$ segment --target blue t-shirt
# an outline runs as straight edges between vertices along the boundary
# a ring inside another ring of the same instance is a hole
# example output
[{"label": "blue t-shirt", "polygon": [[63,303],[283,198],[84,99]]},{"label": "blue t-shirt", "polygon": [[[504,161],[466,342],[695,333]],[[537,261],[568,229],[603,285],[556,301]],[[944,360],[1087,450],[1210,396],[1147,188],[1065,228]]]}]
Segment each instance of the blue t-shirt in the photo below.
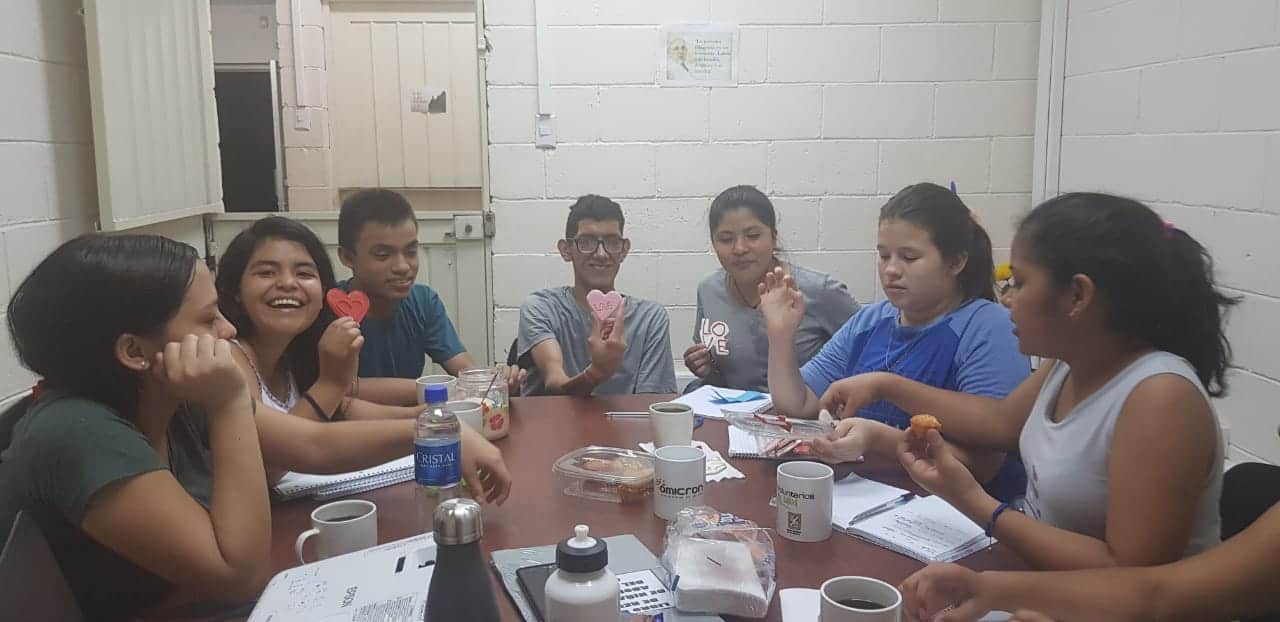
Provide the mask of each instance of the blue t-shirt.
[{"label": "blue t-shirt", "polygon": [[[465,350],[438,294],[431,287],[415,283],[408,298],[400,301],[392,317],[383,320],[367,315],[360,324],[365,341],[360,354],[358,376],[363,377],[395,377],[416,379],[422,375],[426,357],[441,364]],[[350,289],[346,280],[338,284],[344,290]]]},{"label": "blue t-shirt", "polygon": [[[924,327],[899,326],[900,311],[887,300],[866,306],[853,316],[801,370],[804,381],[820,398],[833,382],[862,373],[886,371],[941,389],[1001,399],[1030,375],[1030,360],[1019,351],[1007,309],[991,301],[975,299]],[[1025,493],[1025,475],[1020,461],[1012,454],[1000,472],[986,487],[1001,500],[1013,499]],[[877,401],[861,409],[858,416],[882,422],[900,429],[908,428],[910,415],[888,401]]]}]

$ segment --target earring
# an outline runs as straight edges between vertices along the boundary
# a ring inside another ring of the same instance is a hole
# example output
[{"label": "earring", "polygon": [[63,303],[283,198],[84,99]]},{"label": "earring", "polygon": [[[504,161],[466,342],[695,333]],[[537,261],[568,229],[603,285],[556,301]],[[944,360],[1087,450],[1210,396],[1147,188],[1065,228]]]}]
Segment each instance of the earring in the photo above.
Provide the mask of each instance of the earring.
[{"label": "earring", "polygon": [[141,368],[145,370],[150,368],[150,364],[148,361],[142,361],[140,364]]}]

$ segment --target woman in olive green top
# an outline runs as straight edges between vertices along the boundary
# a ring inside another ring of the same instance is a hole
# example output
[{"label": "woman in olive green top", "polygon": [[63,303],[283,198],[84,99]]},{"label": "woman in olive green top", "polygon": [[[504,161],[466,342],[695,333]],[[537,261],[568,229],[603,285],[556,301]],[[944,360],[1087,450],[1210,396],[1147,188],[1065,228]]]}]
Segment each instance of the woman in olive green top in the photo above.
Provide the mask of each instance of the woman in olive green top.
[{"label": "woman in olive green top", "polygon": [[24,400],[9,445],[0,456],[0,530],[7,534],[17,512],[24,511],[40,526],[86,617],[95,620],[125,619],[143,613],[160,613],[195,601],[251,599],[269,579],[270,513],[263,462],[250,394],[230,351],[235,330],[219,312],[212,276],[191,247],[160,237],[87,235],[64,244],[43,260],[15,291],[8,308],[11,336],[22,363],[44,379],[38,396]]}]

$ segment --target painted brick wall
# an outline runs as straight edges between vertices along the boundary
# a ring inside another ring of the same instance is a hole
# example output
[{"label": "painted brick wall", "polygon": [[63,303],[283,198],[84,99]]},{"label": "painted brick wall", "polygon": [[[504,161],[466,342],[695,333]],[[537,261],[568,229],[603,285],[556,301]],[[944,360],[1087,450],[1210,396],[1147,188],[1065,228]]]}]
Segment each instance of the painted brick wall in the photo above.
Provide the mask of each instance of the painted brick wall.
[{"label": "painted brick wall", "polygon": [[1060,183],[1063,191],[1101,189],[1142,199],[1209,247],[1215,259],[1219,281],[1244,301],[1231,316],[1230,329],[1236,368],[1230,376],[1231,393],[1216,405],[1230,427],[1235,459],[1258,457],[1280,463],[1279,412],[1274,405],[1280,402],[1280,257],[1280,190],[1276,174],[1280,169],[1280,3],[1275,0],[1219,1],[1210,0],[1097,0],[1069,4]]},{"label": "painted brick wall", "polygon": [[[792,261],[836,274],[862,302],[875,298],[875,223],[879,205],[901,187],[918,181],[957,182],[962,196],[991,231],[997,246],[1007,246],[1016,217],[1029,206],[1040,5],[1039,0],[695,0],[564,2],[554,8],[550,69],[561,143],[555,151],[538,151],[532,144],[536,75],[532,0],[484,0],[485,18],[491,46],[487,83],[492,201],[499,229],[494,245],[497,355],[503,358],[516,330],[519,305],[532,289],[571,282],[571,269],[554,253],[570,203],[579,194],[593,192],[612,196],[624,206],[634,250],[622,269],[619,286],[625,293],[661,301],[672,313],[673,354],[677,359],[691,337],[697,282],[718,264],[710,251],[705,213],[713,196],[731,184],[754,184],[769,193],[779,210],[782,239]],[[739,88],[658,88],[656,82],[660,24],[714,22],[741,25]]]},{"label": "painted brick wall", "polygon": [[[300,0],[302,42],[300,63],[294,60],[292,0],[275,0],[276,11],[278,55],[282,101],[281,119],[283,134],[288,209],[292,211],[337,210],[337,192],[333,185],[332,162],[332,148],[327,100],[327,57],[325,31],[329,23],[329,4],[320,0]],[[299,110],[310,116],[311,125],[309,130],[296,129],[295,116]],[[297,81],[300,73],[303,85],[301,101],[298,96]]]},{"label": "painted brick wall", "polygon": [[[98,218],[95,169],[83,18],[76,13],[82,4],[75,0],[17,0],[7,3],[0,25],[0,132],[0,268],[0,326],[5,326],[0,342],[0,404],[32,387],[34,377],[16,360],[7,331],[6,308],[12,292],[39,261],[65,240],[94,229]],[[203,252],[203,234],[198,216],[146,229],[192,244]]]}]

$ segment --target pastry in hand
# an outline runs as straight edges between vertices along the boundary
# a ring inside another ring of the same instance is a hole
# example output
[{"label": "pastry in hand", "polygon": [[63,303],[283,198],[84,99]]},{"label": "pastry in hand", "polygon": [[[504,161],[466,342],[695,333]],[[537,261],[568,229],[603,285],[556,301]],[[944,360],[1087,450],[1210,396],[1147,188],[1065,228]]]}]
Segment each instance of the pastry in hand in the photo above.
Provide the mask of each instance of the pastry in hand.
[{"label": "pastry in hand", "polygon": [[911,416],[908,432],[913,438],[920,439],[924,439],[929,429],[937,430],[941,430],[941,424],[934,416],[926,414]]}]

